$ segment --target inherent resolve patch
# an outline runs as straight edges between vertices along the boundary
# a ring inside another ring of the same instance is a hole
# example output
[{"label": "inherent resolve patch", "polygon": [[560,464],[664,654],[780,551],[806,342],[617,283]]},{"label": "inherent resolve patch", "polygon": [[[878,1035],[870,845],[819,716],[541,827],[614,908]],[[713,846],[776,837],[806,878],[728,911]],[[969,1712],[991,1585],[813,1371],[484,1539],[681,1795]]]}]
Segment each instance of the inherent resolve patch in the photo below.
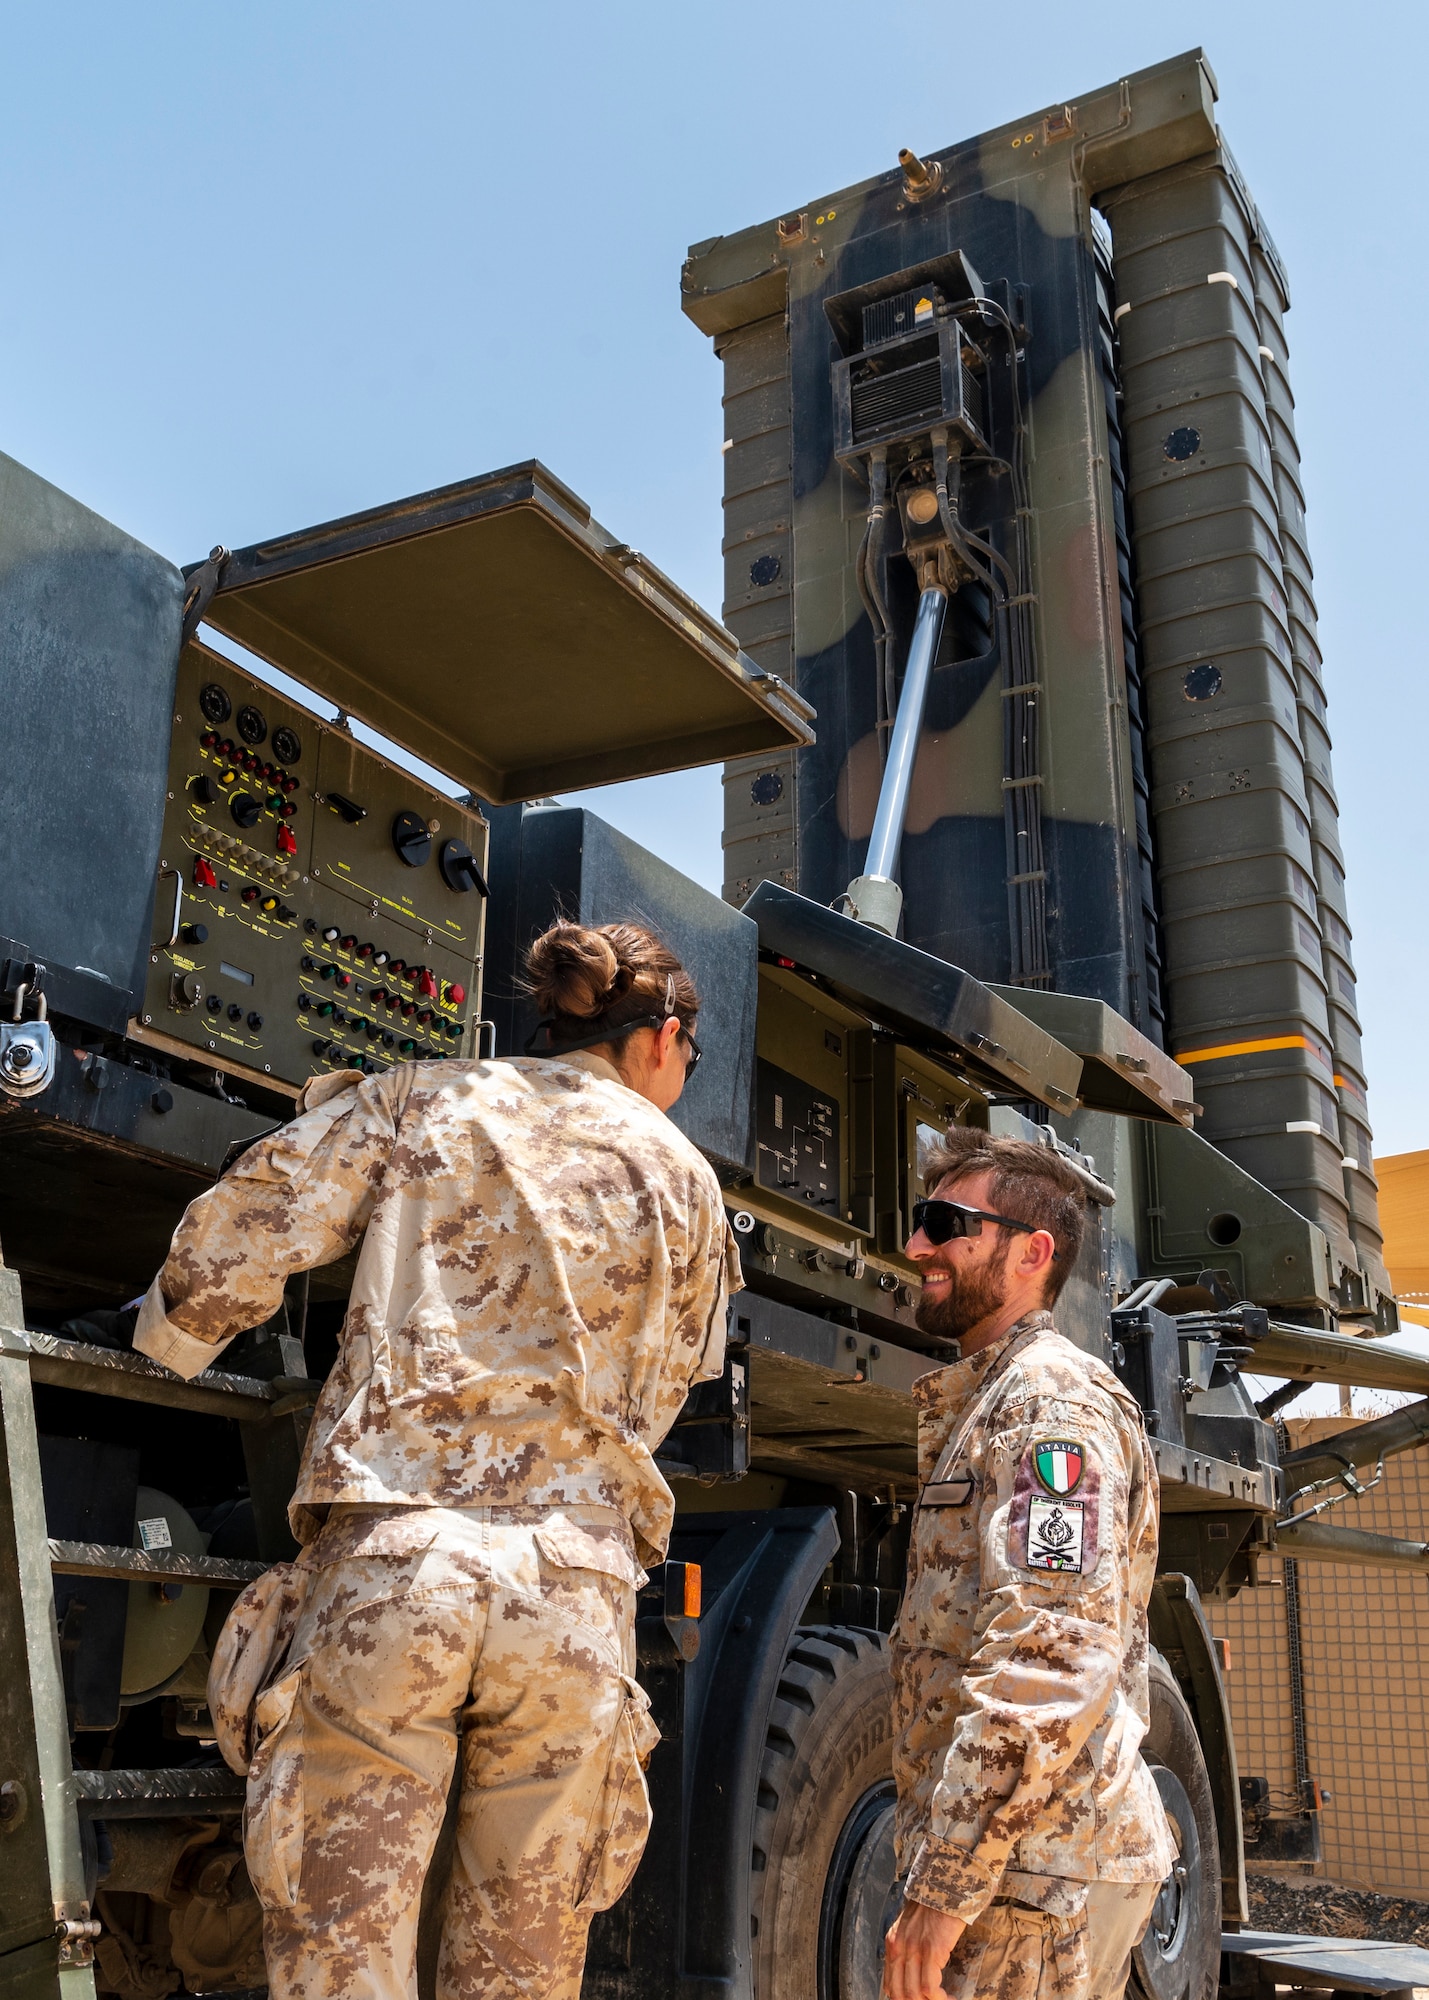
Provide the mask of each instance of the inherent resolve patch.
[{"label": "inherent resolve patch", "polygon": [[1027,1446],[1015,1477],[1009,1535],[1011,1560],[1032,1570],[1081,1575],[1097,1566],[1100,1483],[1095,1457],[1075,1438],[1057,1437],[1034,1440]]},{"label": "inherent resolve patch", "polygon": [[1077,1501],[1056,1502],[1032,1495],[1029,1506],[1027,1567],[1062,1572],[1081,1573],[1083,1568],[1085,1530],[1084,1503]]}]

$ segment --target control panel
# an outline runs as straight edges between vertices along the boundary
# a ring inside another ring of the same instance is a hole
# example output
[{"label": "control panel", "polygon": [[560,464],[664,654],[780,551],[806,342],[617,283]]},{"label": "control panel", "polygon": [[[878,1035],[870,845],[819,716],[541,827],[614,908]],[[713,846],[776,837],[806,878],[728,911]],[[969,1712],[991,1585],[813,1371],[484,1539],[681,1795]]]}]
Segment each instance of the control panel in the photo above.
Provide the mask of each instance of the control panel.
[{"label": "control panel", "polygon": [[851,1086],[856,1041],[864,1025],[856,1014],[790,971],[767,962],[760,965],[755,1090],[756,1155],[755,1182],[778,1208],[842,1237],[863,1224],[862,1203],[854,1194]]},{"label": "control panel", "polygon": [[479,814],[428,788],[355,740],[343,725],[324,722],[196,642],[180,658],[148,977],[136,1038],[238,1074],[296,1087],[313,1074],[344,1066],[371,1073],[402,1060],[477,1053],[488,827]]}]

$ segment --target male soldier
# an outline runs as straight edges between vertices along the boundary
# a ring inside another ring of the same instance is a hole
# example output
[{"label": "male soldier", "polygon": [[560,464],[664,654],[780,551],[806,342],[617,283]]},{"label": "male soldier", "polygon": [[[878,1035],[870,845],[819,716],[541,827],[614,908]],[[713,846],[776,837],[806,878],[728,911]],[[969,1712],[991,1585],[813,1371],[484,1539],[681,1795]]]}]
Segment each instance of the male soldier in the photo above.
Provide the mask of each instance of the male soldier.
[{"label": "male soldier", "polygon": [[885,1993],[896,2000],[1117,2000],[1174,1851],[1159,1797],[1138,1750],[1148,1727],[1147,1608],[1156,1562],[1158,1482],[1138,1407],[1107,1368],[1056,1333],[1050,1310],[1079,1256],[1087,1191],[1075,1171],[1048,1147],[956,1130],[924,1166],[933,1199],[915,1205],[908,1253],[923,1273],[919,1326],[961,1345],[959,1361],[917,1382],[921,1494],[913,1528],[907,1588],[893,1642],[898,1859],[906,1900],[887,1938]]}]

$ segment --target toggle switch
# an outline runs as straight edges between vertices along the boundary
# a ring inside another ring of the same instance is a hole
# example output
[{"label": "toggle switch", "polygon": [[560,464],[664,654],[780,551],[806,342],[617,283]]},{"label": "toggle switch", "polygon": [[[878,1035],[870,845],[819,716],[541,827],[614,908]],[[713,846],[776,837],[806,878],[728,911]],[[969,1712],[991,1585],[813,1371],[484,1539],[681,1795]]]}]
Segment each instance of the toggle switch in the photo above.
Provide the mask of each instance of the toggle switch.
[{"label": "toggle switch", "polygon": [[196,888],[212,889],[217,886],[217,876],[211,864],[201,856],[195,859],[193,871],[193,883]]}]

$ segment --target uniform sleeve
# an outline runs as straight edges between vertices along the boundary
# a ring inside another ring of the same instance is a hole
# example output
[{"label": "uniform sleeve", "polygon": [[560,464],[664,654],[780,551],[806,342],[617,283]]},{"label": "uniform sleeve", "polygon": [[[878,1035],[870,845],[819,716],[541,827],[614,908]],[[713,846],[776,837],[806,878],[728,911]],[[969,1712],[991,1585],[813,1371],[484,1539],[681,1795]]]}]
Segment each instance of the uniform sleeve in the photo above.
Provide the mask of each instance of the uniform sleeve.
[{"label": "uniform sleeve", "polygon": [[1059,1779],[1076,1760],[1115,1692],[1122,1663],[1130,1491],[1140,1460],[1109,1398],[1021,1407],[989,1443],[979,1522],[981,1589],[973,1653],[962,1679],[956,1725],[906,1882],[907,1897],[972,1923],[993,1900],[1015,1844],[1031,1832],[1056,1828],[1076,1837],[1058,1800]]},{"label": "uniform sleeve", "polygon": [[318,1079],[304,1092],[298,1117],[245,1152],[216,1185],[191,1203],[174,1235],[166,1262],[141,1304],[134,1347],[187,1379],[201,1373],[237,1334],[261,1324],[277,1310],[289,1275],[340,1259],[361,1235],[395,1141],[394,1084],[389,1075],[366,1079],[347,1073]]}]

